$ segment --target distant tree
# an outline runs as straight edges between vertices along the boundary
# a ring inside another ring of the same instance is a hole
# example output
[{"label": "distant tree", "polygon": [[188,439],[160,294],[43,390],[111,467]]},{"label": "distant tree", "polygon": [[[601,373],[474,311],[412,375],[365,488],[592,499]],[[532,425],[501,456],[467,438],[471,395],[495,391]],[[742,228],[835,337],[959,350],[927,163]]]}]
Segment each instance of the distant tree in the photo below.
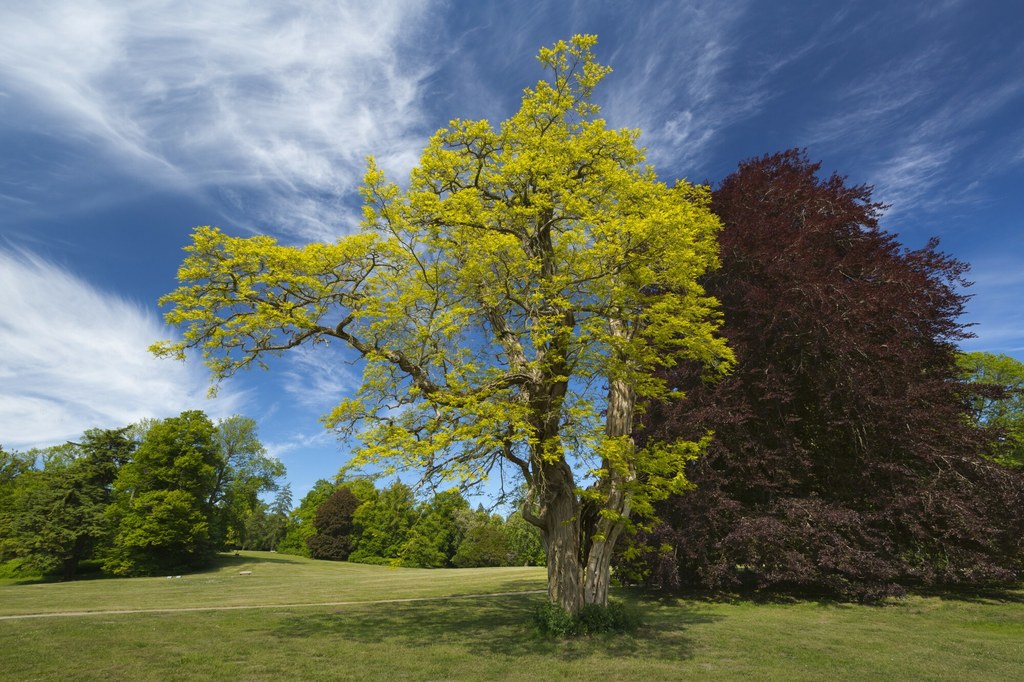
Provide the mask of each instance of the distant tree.
[{"label": "distant tree", "polygon": [[138,445],[142,443],[151,428],[159,423],[163,420],[158,418],[144,417],[128,426],[128,432],[129,438]]},{"label": "distant tree", "polygon": [[242,548],[251,550],[268,551],[274,550],[285,536],[288,530],[289,516],[291,509],[291,492],[289,484],[285,484],[278,490],[272,503],[268,504],[260,499],[257,499],[246,515],[244,522],[244,532],[242,536]]},{"label": "distant tree", "polygon": [[317,510],[313,522],[316,533],[306,541],[312,558],[342,561],[347,560],[353,545],[353,516],[360,503],[354,494],[345,486],[334,491]]},{"label": "distant tree", "polygon": [[288,528],[288,520],[292,507],[292,495],[290,483],[286,483],[277,490],[274,500],[269,508],[264,539],[261,545],[261,549],[274,550],[285,536]]},{"label": "distant tree", "polygon": [[959,379],[956,344],[968,336],[962,321],[966,265],[938,252],[934,241],[917,251],[906,251],[877,224],[882,206],[872,200],[869,187],[848,185],[839,175],[818,179],[818,166],[796,150],[746,161],[713,193],[713,207],[726,225],[721,235],[722,268],[701,279],[709,294],[720,299],[726,322],[722,330],[739,358],[734,373],[718,383],[706,381],[699,367],[684,364],[663,374],[670,387],[684,391],[688,399],[652,405],[643,419],[646,439],[698,438],[712,430],[715,438],[706,455],[686,466],[696,490],[670,499],[660,510],[665,523],[645,538],[657,550],[644,556],[649,580],[669,585],[680,580],[713,588],[732,588],[746,584],[761,588],[811,590],[862,598],[900,591],[905,584],[981,583],[1021,576],[1024,494],[1021,477],[979,457],[984,439],[967,418],[967,387]]},{"label": "distant tree", "polygon": [[[720,370],[729,365],[729,348],[713,334],[719,322],[716,304],[696,283],[696,277],[716,266],[718,221],[708,210],[708,191],[680,180],[671,187],[659,181],[638,144],[639,131],[608,129],[591,94],[610,69],[598,63],[592,52],[596,37],[580,35],[540,50],[539,58],[550,77],[525,91],[518,111],[498,127],[486,121],[455,120],[432,137],[405,189],[391,183],[371,160],[364,180],[364,231],[330,243],[286,247],[265,236],[235,238],[209,227],[197,229],[179,275],[180,287],[164,298],[168,322],[184,329],[180,341],[154,345],[157,354],[183,358],[189,348],[198,348],[217,380],[296,346],[350,348],[366,363],[360,390],[340,403],[325,420],[330,427],[357,430],[366,446],[356,451],[356,462],[416,469],[439,481],[480,480],[501,463],[520,474],[529,488],[522,516],[539,527],[547,553],[549,600],[574,614],[586,604],[606,605],[612,552],[636,510],[646,511],[652,500],[685,487],[681,464],[701,450],[698,441],[638,451],[633,440],[633,412],[638,399],[664,396],[665,384],[652,378],[653,370],[689,357]],[[583,505],[595,509],[590,527],[579,524]]]},{"label": "distant tree", "polygon": [[337,489],[337,485],[325,479],[319,479],[302,499],[298,507],[291,511],[284,536],[276,546],[277,553],[305,556],[310,556],[307,540],[315,534],[314,518],[317,510],[333,493]]},{"label": "distant tree", "polygon": [[249,550],[264,551],[273,549],[274,543],[270,541],[271,529],[271,517],[269,505],[261,500],[257,499],[254,505],[249,508],[242,522],[238,537],[238,546],[243,549]]},{"label": "distant tree", "polygon": [[469,505],[457,488],[434,494],[432,499],[418,507],[415,521],[400,554],[403,565],[417,567],[451,567],[453,559],[464,536],[464,531],[458,520],[459,513],[469,509]]},{"label": "distant tree", "polygon": [[519,512],[513,512],[505,521],[502,527],[509,555],[509,564],[514,565],[526,565],[543,566],[546,559],[539,532],[536,527],[525,521]]},{"label": "distant tree", "polygon": [[0,561],[6,561],[16,557],[16,549],[13,537],[13,523],[17,515],[18,500],[32,473],[39,474],[35,470],[36,456],[32,453],[5,450],[0,445]]},{"label": "distant tree", "polygon": [[[0,445],[0,486],[4,486],[13,483],[18,476],[34,469],[36,457],[34,454],[6,450]],[[1,490],[5,489],[0,487]]]},{"label": "distant tree", "polygon": [[292,509],[293,499],[290,483],[286,483],[277,490],[271,509],[272,514],[286,517]]},{"label": "distant tree", "polygon": [[409,539],[410,533],[416,519],[416,502],[413,489],[397,480],[360,506],[355,512],[353,520],[356,540],[348,560],[358,562],[374,562],[384,560],[401,561],[402,551]]},{"label": "distant tree", "polygon": [[460,514],[460,521],[464,529],[464,536],[451,562],[458,568],[505,566],[509,565],[511,554],[507,537],[503,528],[503,522],[500,516],[488,514],[482,507],[474,511],[466,510]]},{"label": "distant tree", "polygon": [[130,463],[121,468],[115,483],[116,500],[109,513],[117,528],[112,546],[104,562],[104,569],[119,575],[141,575],[206,565],[218,546],[211,534],[211,523],[216,512],[212,498],[217,486],[217,472],[225,465],[216,438],[216,429],[207,416],[199,411],[187,411],[176,417],[165,419],[149,428]]},{"label": "distant tree", "polygon": [[279,460],[269,457],[257,434],[257,425],[254,419],[238,415],[217,421],[215,439],[220,452],[219,463],[215,470],[215,483],[206,503],[217,510],[212,520],[211,535],[219,547],[237,544],[244,535],[246,519],[259,507],[261,493],[274,490],[277,486],[277,480],[285,474],[285,467]]},{"label": "distant tree", "polygon": [[13,521],[12,532],[16,553],[24,559],[26,565],[43,573],[58,572],[65,581],[74,579],[83,560],[92,558],[98,547],[109,539],[112,529],[107,509],[112,500],[112,486],[120,466],[130,459],[134,446],[126,434],[127,429],[105,430],[94,429],[86,432],[80,442],[56,450],[57,456],[46,458],[46,465],[32,485],[22,491]]},{"label": "distant tree", "polygon": [[990,433],[993,443],[993,457],[1003,465],[1024,469],[1024,364],[1013,357],[981,352],[962,353],[959,363],[971,385],[970,407],[972,416],[978,425]]}]

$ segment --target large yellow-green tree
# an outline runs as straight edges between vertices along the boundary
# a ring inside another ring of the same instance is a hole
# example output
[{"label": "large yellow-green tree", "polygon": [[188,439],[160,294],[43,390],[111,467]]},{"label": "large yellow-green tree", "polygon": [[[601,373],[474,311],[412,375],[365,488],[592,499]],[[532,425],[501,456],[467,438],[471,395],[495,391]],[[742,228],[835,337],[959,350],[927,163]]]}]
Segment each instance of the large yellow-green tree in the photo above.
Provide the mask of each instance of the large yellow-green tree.
[{"label": "large yellow-green tree", "polygon": [[383,463],[447,480],[477,480],[500,464],[520,474],[528,487],[522,516],[540,528],[547,555],[549,598],[572,613],[588,603],[606,604],[612,549],[635,513],[647,511],[653,499],[687,487],[682,464],[698,454],[702,443],[682,442],[638,450],[632,436],[637,399],[664,397],[669,389],[652,371],[686,358],[723,372],[732,360],[724,341],[714,335],[719,322],[716,304],[696,283],[699,276],[716,266],[718,221],[710,211],[707,187],[659,182],[637,144],[639,131],[607,129],[590,94],[609,70],[593,58],[594,36],[577,36],[538,53],[550,77],[525,90],[519,111],[496,128],[486,121],[454,120],[431,138],[405,190],[387,181],[371,158],[362,191],[365,201],[363,230],[333,243],[290,248],[266,236],[235,238],[211,227],[198,228],[178,277],[182,286],[164,298],[168,322],[183,328],[183,340],[156,344],[157,354],[182,357],[189,348],[199,348],[217,380],[272,354],[300,346],[342,342],[362,355],[362,387],[324,418],[328,426],[359,434],[356,464]]}]

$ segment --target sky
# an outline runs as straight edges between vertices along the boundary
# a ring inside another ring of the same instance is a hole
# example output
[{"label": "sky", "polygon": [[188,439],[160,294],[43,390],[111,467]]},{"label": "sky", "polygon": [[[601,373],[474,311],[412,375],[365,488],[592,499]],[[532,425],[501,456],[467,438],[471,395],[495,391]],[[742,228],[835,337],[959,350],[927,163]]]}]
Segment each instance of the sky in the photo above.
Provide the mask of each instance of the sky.
[{"label": "sky", "polygon": [[352,234],[360,220],[358,185],[369,154],[397,181],[407,177],[431,134],[454,118],[502,121],[516,110],[523,90],[543,78],[536,51],[578,33],[597,34],[596,56],[614,69],[593,96],[611,127],[637,128],[661,179],[717,183],[746,159],[795,147],[855,184],[872,184],[875,198],[890,205],[882,224],[910,249],[937,235],[942,250],[972,264],[967,319],[976,335],[963,348],[1024,357],[1024,5],[1013,0],[712,1],[526,0],[219,1],[5,0],[0,5],[0,445],[21,450],[73,440],[89,427],[111,428],[200,408],[215,419],[237,413],[254,418],[269,453],[285,463],[296,502],[321,478],[332,478],[347,459],[347,449],[318,420],[358,385],[360,370],[337,355],[300,350],[276,361],[269,372],[250,371],[222,385],[215,400],[206,397],[210,378],[201,363],[157,360],[146,346],[177,333],[164,326],[157,300],[176,286],[175,274],[194,226],[215,224],[233,235],[270,234],[291,245]]}]

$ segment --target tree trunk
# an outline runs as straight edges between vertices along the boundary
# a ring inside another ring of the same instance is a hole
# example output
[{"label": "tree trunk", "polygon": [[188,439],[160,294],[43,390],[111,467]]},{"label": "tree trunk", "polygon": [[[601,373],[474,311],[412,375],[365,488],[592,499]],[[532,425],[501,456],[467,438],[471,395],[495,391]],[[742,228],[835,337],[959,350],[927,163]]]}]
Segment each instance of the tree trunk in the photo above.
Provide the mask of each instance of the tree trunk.
[{"label": "tree trunk", "polygon": [[548,596],[550,601],[573,614],[577,613],[584,605],[581,557],[580,553],[581,539],[578,501],[571,471],[566,463],[561,463],[544,468],[545,479],[541,494],[543,513],[541,535],[546,555],[548,579]]},{"label": "tree trunk", "polygon": [[[630,511],[626,487],[635,477],[632,452],[627,452],[617,466],[608,461],[603,462],[607,479],[597,482],[605,497],[602,513],[592,529],[592,541],[587,555],[586,572],[584,584],[584,601],[586,605],[593,604],[607,607],[610,582],[610,566],[615,546],[625,528]],[[610,439],[624,439],[624,446],[631,451],[634,446],[632,435],[635,400],[635,394],[632,388],[622,380],[611,380],[609,388],[605,435]]]},{"label": "tree trunk", "polygon": [[597,539],[593,539],[588,553],[584,586],[584,604],[595,604],[607,607],[610,582],[610,566],[616,544],[625,528],[624,518],[629,514],[629,506],[623,493],[619,489],[603,508],[623,517],[622,520],[614,520],[602,517],[596,525],[594,535]]}]

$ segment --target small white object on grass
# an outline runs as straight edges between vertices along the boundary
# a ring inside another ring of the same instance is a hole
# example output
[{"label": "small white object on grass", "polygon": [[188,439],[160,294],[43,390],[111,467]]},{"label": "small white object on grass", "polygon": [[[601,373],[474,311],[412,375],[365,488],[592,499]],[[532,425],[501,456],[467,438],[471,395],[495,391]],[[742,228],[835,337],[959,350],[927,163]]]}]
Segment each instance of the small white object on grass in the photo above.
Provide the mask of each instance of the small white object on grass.
[{"label": "small white object on grass", "polygon": [[239,575],[244,576],[252,575],[252,571],[243,571],[239,572]]}]

